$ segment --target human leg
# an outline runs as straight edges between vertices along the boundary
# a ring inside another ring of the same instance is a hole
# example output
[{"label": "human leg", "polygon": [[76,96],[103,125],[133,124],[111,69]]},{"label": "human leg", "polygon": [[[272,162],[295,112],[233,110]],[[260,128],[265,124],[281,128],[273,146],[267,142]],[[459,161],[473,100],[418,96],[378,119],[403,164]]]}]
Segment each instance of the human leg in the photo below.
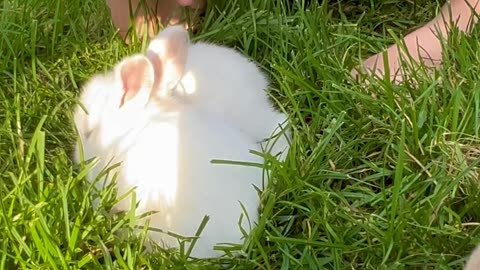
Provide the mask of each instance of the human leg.
[{"label": "human leg", "polygon": [[[429,67],[437,67],[441,65],[442,59],[442,49],[440,37],[446,38],[450,31],[450,27],[451,23],[461,31],[469,33],[471,25],[477,22],[475,14],[480,12],[480,0],[451,0],[442,7],[440,14],[424,26],[409,34],[403,39],[408,54],[397,44],[390,46],[386,51],[388,58],[388,66],[390,73],[390,79],[395,82],[401,82],[402,78],[401,69],[402,61],[410,65],[410,60],[423,63]],[[361,68],[368,73],[384,77],[385,69],[383,58],[383,51],[366,59],[362,64]],[[354,77],[358,75],[358,72],[355,68],[351,73]]]}]

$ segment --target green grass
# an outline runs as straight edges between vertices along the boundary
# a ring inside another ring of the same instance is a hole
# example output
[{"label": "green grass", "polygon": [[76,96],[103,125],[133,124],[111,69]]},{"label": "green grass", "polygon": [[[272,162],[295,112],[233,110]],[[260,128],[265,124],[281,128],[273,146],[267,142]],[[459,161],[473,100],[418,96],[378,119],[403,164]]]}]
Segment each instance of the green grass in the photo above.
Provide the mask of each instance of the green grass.
[{"label": "green grass", "polygon": [[[268,73],[272,81],[271,92],[277,102],[291,117],[294,133],[290,154],[284,164],[272,163],[272,179],[262,198],[260,225],[245,242],[242,257],[206,261],[190,260],[181,252],[159,250],[152,254],[143,252],[142,239],[133,237],[130,215],[109,215],[108,210],[114,202],[111,188],[96,194],[85,178],[86,169],[73,165],[71,159],[75,139],[71,111],[82,84],[93,74],[111,67],[124,56],[141,50],[141,43],[126,47],[116,38],[104,1],[23,0],[0,2],[0,269],[251,269],[461,269],[465,257],[480,240],[479,232],[480,208],[479,178],[480,146],[480,33],[478,27],[470,38],[456,33],[445,44],[445,65],[431,78],[416,72],[417,85],[394,86],[387,81],[371,79],[368,88],[349,79],[349,70],[367,56],[382,49],[393,40],[388,30],[400,36],[434,16],[440,4],[425,0],[333,1],[323,4],[267,0],[218,1],[209,7],[202,26],[193,38],[232,46],[256,60]],[[93,210],[93,197],[101,198],[100,208]]]}]

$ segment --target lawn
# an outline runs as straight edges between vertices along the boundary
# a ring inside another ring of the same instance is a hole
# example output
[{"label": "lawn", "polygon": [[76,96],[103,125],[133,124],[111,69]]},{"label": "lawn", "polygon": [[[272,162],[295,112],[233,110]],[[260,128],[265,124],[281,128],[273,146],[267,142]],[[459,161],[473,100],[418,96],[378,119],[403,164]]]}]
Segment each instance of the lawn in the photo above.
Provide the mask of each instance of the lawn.
[{"label": "lawn", "polygon": [[[13,0],[0,2],[0,269],[356,269],[462,269],[465,257],[480,240],[479,174],[480,150],[480,26],[470,38],[457,33],[445,42],[444,66],[430,77],[423,72],[413,74],[414,83],[396,86],[385,80],[368,78],[368,85],[350,80],[349,71],[362,59],[380,50],[418,25],[432,18],[442,4],[425,0],[331,1],[319,4],[314,1],[236,0],[211,2],[200,30],[191,38],[232,46],[259,63],[271,79],[270,93],[280,108],[290,115],[294,131],[290,153],[285,163],[271,162],[272,176],[268,187],[263,194],[259,226],[246,240],[239,258],[228,256],[215,260],[188,260],[183,251],[156,251],[150,254],[144,252],[141,239],[132,234],[132,218],[129,214],[113,215],[107,213],[114,201],[111,189],[96,192],[85,179],[87,169],[74,165],[71,156],[76,140],[71,112],[84,82],[93,74],[110,68],[124,56],[144,50],[146,43],[140,41],[126,47],[116,36],[104,1],[84,0]],[[103,201],[97,210],[92,207],[93,197]]]}]

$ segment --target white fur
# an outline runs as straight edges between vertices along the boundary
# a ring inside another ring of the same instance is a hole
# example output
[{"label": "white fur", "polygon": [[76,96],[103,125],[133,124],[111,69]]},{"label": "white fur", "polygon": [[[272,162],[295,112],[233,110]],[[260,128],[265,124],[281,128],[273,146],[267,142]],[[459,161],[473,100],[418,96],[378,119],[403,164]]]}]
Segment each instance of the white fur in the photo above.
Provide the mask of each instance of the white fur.
[{"label": "white fur", "polygon": [[[262,172],[260,168],[235,166],[209,163],[213,159],[254,162],[259,164],[263,161],[259,157],[249,154],[249,149],[259,150],[257,145],[228,124],[191,108],[176,103],[172,111],[158,111],[157,104],[147,106],[148,112],[136,120],[138,124],[133,125],[130,135],[115,142],[107,142],[105,148],[102,142],[102,133],[93,132],[84,145],[86,158],[99,157],[101,162],[95,167],[94,175],[98,174],[102,169],[116,162],[122,161],[122,165],[117,171],[118,175],[116,181],[117,191],[120,196],[136,186],[136,195],[139,201],[136,216],[151,211],[159,211],[150,218],[150,226],[185,236],[193,236],[204,216],[209,214],[210,220],[195,247],[191,256],[198,257],[214,257],[221,254],[213,251],[212,247],[218,243],[241,243],[241,234],[237,223],[242,212],[240,201],[244,204],[247,214],[252,222],[256,222],[259,198],[254,186],[262,189]],[[149,236],[153,240],[168,247],[177,247],[178,243],[175,238],[159,233],[151,232]],[[116,205],[115,211],[128,211],[130,207],[130,197]],[[248,224],[245,217],[241,225],[248,231],[253,224]]]},{"label": "white fur", "polygon": [[[122,77],[121,69],[144,60],[144,56],[132,56],[119,63],[113,72],[105,75],[97,75],[86,85],[80,98],[88,113],[78,106],[75,111],[75,121],[83,147],[85,159],[98,158],[98,163],[88,176],[91,182],[105,168],[120,162],[120,166],[102,180],[109,182],[116,173],[116,186],[119,197],[135,187],[138,204],[136,216],[155,210],[155,215],[150,217],[150,226],[185,236],[193,236],[204,216],[209,215],[210,219],[191,255],[200,258],[215,257],[222,254],[213,250],[214,245],[224,243],[241,243],[242,236],[238,223],[244,205],[248,219],[244,216],[241,225],[248,233],[255,225],[258,215],[259,198],[255,187],[262,189],[262,169],[257,167],[211,163],[212,159],[259,163],[264,160],[248,151],[262,151],[259,141],[270,136],[274,130],[286,120],[286,116],[273,110],[265,92],[268,83],[256,66],[232,50],[212,45],[200,44],[182,47],[189,49],[181,52],[182,44],[188,40],[184,31],[172,26],[160,34],[161,42],[151,43],[167,47],[150,50],[148,66],[139,74],[144,82],[138,94],[121,105],[125,82],[130,76]],[[163,233],[149,232],[149,238],[168,247],[178,247],[177,240]],[[183,76],[181,86],[189,89],[176,88],[174,97],[165,94],[166,88]],[[129,211],[131,198],[127,198],[116,205],[115,211]],[[276,149],[285,153],[289,149],[286,136]],[[77,148],[75,160],[79,162],[79,152]],[[162,57],[157,62],[151,57]],[[130,68],[132,72],[136,74],[138,70]],[[98,187],[104,184],[101,180]]]},{"label": "white fur", "polygon": [[[281,159],[285,158],[288,148],[288,138],[291,134],[287,129],[287,116],[274,109],[267,95],[268,80],[256,65],[236,51],[227,47],[199,42],[188,47],[188,56],[183,78],[178,85],[175,92],[177,96],[183,97],[186,101],[202,110],[211,112],[217,115],[221,115],[227,119],[256,141],[260,141],[274,137],[266,148],[274,155],[283,152]],[[159,46],[160,42],[154,42],[164,38],[165,33],[161,32],[148,48],[149,51],[163,51]],[[179,31],[184,31],[175,27],[170,27],[166,32]],[[286,135],[275,137],[282,129],[286,130]]]}]

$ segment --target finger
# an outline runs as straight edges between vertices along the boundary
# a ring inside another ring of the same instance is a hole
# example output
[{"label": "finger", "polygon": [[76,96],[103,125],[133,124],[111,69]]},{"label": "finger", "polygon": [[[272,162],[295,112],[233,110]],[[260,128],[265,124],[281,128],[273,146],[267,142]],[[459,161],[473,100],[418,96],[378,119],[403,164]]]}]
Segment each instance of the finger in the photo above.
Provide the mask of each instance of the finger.
[{"label": "finger", "polygon": [[194,2],[194,0],[176,0],[179,5],[184,6],[192,6]]}]

